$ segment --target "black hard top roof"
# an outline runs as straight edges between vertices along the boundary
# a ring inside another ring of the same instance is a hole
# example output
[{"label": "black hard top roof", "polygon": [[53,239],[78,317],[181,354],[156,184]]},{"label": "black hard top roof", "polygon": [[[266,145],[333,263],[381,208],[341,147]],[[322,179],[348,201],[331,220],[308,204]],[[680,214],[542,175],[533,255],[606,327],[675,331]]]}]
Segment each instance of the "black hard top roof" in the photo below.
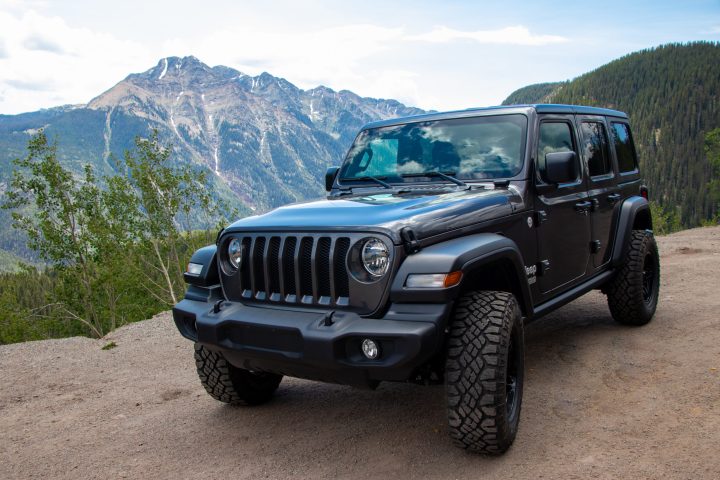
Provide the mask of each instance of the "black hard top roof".
[{"label": "black hard top roof", "polygon": [[532,109],[539,113],[579,114],[609,116],[624,118],[628,118],[627,114],[616,110],[594,107],[572,105],[554,104],[530,104],[528,105],[519,105],[499,106],[479,108],[471,108],[464,110],[428,113],[424,114],[390,119],[373,122],[367,124],[362,128],[372,128],[424,121],[431,121],[478,116],[520,113],[528,114]]}]

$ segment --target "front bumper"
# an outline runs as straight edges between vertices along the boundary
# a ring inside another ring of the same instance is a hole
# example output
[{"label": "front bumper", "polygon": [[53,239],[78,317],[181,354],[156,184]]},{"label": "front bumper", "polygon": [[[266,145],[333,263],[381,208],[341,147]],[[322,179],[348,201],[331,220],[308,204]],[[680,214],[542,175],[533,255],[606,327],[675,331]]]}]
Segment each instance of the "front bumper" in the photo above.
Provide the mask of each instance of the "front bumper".
[{"label": "front bumper", "polygon": [[[230,363],[238,367],[256,371],[265,371],[291,376],[352,385],[367,385],[377,381],[404,381],[410,378],[414,371],[442,348],[443,331],[450,304],[393,304],[383,318],[375,319],[364,318],[352,312],[335,311],[330,325],[326,320],[328,311],[291,309],[268,306],[249,306],[234,302],[224,302],[218,314],[213,312],[213,303],[185,298],[173,308],[173,318],[182,335],[209,348],[221,351]],[[380,344],[380,357],[370,361],[362,353],[360,345],[366,337]]]}]

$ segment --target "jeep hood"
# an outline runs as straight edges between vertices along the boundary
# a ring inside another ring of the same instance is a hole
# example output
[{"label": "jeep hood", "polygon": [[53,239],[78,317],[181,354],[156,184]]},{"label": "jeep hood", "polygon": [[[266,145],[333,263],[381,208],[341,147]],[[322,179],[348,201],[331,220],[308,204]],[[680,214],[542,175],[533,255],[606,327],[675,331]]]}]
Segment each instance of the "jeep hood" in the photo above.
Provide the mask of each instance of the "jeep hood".
[{"label": "jeep hood", "polygon": [[378,231],[390,236],[395,243],[400,243],[399,231],[405,227],[411,228],[419,240],[424,238],[511,214],[521,206],[522,198],[513,186],[506,189],[478,189],[459,191],[426,193],[422,192],[401,194],[379,190],[368,194],[299,203],[281,207],[264,214],[241,219],[228,227],[225,232],[240,231]]}]

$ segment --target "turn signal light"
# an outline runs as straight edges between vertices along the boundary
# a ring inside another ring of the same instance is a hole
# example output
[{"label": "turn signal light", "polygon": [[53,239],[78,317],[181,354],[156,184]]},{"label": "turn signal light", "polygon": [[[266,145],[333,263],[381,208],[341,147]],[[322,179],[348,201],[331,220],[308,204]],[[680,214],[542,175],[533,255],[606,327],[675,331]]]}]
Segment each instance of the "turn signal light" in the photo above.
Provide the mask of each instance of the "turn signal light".
[{"label": "turn signal light", "polygon": [[460,282],[462,278],[462,271],[457,271],[447,274],[447,275],[444,282],[444,286],[447,288],[454,286],[460,283]]}]

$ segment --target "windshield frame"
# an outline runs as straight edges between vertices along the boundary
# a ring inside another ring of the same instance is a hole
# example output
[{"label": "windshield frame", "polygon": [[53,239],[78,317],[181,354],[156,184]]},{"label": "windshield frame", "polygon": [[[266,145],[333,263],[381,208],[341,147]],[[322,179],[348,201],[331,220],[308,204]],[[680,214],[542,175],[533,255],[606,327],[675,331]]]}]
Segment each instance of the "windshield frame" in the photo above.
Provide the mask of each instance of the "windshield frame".
[{"label": "windshield frame", "polygon": [[[490,178],[468,178],[459,176],[459,172],[441,172],[451,174],[467,185],[480,184],[489,184],[524,178],[528,163],[527,154],[529,150],[529,139],[533,123],[531,114],[523,109],[510,109],[501,113],[494,110],[466,112],[449,112],[457,115],[437,114],[422,115],[411,119],[401,119],[376,122],[366,125],[358,134],[353,141],[347,152],[336,176],[333,188],[339,188],[343,190],[358,188],[376,188],[381,187],[375,181],[363,181],[359,178],[343,177],[353,160],[354,147],[370,130],[379,130],[390,127],[396,127],[408,125],[438,123],[446,121],[494,117],[523,116],[525,121],[521,127],[520,148],[518,156],[519,164],[514,174],[506,176]],[[394,187],[409,188],[416,186],[425,188],[429,185],[436,185],[440,187],[458,187],[454,183],[440,176],[428,175],[426,181],[400,182],[394,179],[390,180],[387,176],[376,173],[375,177],[390,184]],[[419,171],[415,177],[423,177]]]}]

